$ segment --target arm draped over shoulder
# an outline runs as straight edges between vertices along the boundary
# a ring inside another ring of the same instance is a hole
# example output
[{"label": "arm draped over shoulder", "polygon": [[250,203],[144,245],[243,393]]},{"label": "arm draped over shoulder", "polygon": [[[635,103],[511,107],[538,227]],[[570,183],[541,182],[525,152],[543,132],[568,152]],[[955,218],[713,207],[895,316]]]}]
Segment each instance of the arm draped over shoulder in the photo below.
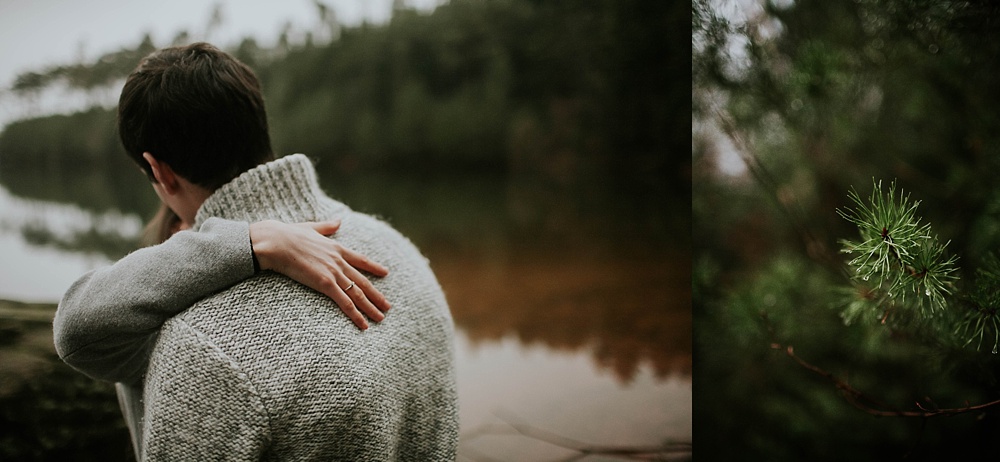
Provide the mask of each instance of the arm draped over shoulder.
[{"label": "arm draped over shoulder", "polygon": [[53,337],[57,354],[69,365],[93,378],[115,382],[134,383],[139,381],[145,371],[160,328],[167,320],[201,299],[254,275],[248,223],[213,218],[206,221],[198,231],[181,231],[162,244],[137,250],[110,266],[86,273],[69,288],[59,304],[53,323]]}]

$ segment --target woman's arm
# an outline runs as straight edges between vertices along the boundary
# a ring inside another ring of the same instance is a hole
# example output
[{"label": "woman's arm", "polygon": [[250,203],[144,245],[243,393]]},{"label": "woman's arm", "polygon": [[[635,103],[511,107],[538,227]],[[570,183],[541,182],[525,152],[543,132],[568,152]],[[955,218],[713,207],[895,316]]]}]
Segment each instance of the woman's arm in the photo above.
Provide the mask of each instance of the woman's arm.
[{"label": "woman's arm", "polygon": [[[131,383],[137,382],[144,372],[160,326],[167,320],[202,298],[252,276],[254,272],[253,253],[257,255],[261,269],[274,269],[333,298],[347,315],[361,328],[367,327],[361,312],[375,321],[381,320],[389,305],[358,269],[380,277],[388,273],[386,269],[322,236],[336,231],[338,223],[318,223],[291,225],[278,222],[244,223],[212,218],[198,232],[180,231],[161,244],[135,251],[109,267],[88,272],[69,288],[60,303],[53,322],[54,343],[59,356],[68,364],[94,378]],[[331,280],[353,280],[361,290],[353,289],[347,294]]]}]

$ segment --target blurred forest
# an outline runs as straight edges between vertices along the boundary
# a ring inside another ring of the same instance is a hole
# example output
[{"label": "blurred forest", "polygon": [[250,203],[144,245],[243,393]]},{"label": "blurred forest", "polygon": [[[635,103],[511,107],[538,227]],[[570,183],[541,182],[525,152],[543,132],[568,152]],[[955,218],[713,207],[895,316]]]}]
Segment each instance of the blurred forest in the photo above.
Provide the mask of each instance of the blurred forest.
[{"label": "blurred forest", "polygon": [[[920,204],[917,211],[959,260],[957,292],[968,288],[976,269],[1000,248],[1000,117],[996,108],[1000,62],[1000,6],[988,1],[860,0],[841,2],[815,0],[734,2],[693,0],[692,34],[693,155],[692,182],[695,367],[696,446],[705,460],[968,460],[972,455],[996,455],[1000,433],[1000,409],[967,407],[997,400],[1000,357],[985,350],[943,344],[917,330],[883,323],[884,317],[867,317],[850,323],[838,316],[852,300],[865,295],[866,288],[852,285],[838,240],[858,238],[857,229],[836,213],[852,205],[847,194],[853,188],[867,198],[874,181],[894,182]],[[937,409],[964,409],[957,413],[933,416]],[[913,412],[916,417],[892,416],[895,411]],[[893,410],[878,417],[872,408]],[[997,306],[983,308],[995,317]]]},{"label": "blurred forest", "polygon": [[[429,13],[398,6],[388,24],[341,26],[328,6],[315,2],[322,27],[304,32],[287,25],[276,46],[264,49],[251,37],[229,51],[255,69],[264,86],[275,151],[280,155],[301,151],[319,159],[320,173],[397,172],[412,174],[479,172],[536,175],[563,185],[600,186],[631,184],[661,205],[688,204],[691,161],[683,150],[688,118],[686,86],[671,84],[686,76],[687,44],[664,40],[664,29],[686,30],[686,4],[638,0],[505,0],[501,1],[453,0]],[[9,124],[0,136],[1,179],[18,195],[17,180],[9,177],[43,169],[74,173],[124,163],[115,133],[113,108],[97,106],[75,114],[34,117]],[[141,58],[158,47],[147,36],[140,44],[101,56],[97,61],[60,65],[20,74],[9,90],[29,113],[43,91],[65,87],[98,102],[118,86]],[[178,45],[198,39],[182,30],[173,41]],[[115,204],[129,211],[130,204]]]}]

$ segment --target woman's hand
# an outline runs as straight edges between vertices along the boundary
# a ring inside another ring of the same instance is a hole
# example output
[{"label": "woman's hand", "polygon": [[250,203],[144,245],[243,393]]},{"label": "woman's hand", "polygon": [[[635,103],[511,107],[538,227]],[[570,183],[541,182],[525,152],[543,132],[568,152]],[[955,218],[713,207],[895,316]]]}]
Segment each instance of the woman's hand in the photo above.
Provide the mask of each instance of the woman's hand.
[{"label": "woman's hand", "polygon": [[270,220],[250,224],[250,234],[251,244],[261,269],[276,271],[326,295],[336,302],[347,317],[359,328],[363,330],[368,328],[367,318],[379,323],[391,306],[385,298],[360,271],[365,271],[377,277],[383,277],[388,274],[388,270],[365,256],[349,250],[330,238],[340,227],[340,221],[310,222],[291,224]]}]

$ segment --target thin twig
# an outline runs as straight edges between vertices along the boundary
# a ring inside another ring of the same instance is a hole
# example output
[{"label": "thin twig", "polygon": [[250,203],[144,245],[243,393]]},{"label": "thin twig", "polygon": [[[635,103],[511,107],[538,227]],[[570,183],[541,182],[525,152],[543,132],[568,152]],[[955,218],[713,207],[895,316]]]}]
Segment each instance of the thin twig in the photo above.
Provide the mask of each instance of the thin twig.
[{"label": "thin twig", "polygon": [[915,402],[918,411],[902,411],[893,409],[889,406],[867,395],[831,373],[808,362],[795,354],[792,346],[785,346],[775,343],[770,346],[774,349],[783,349],[787,355],[803,367],[832,382],[850,404],[863,411],[876,416],[891,417],[912,417],[925,418],[954,415],[983,410],[1000,404],[1000,399],[976,405],[969,405],[959,408],[948,408],[942,409],[937,407],[932,400],[928,399],[933,409],[925,407],[919,401]]}]

